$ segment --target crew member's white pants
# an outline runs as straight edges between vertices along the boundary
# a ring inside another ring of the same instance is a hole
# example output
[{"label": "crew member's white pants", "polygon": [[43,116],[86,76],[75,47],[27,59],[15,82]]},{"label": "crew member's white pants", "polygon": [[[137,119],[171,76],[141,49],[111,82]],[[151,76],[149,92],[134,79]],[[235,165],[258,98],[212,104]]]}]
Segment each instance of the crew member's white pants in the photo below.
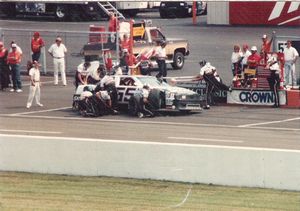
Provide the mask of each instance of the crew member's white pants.
[{"label": "crew member's white pants", "polygon": [[61,76],[63,85],[67,85],[66,79],[65,66],[65,62],[64,58],[60,58],[60,59],[55,58],[53,59],[54,67],[54,84],[57,85],[58,83],[58,72],[60,71]]},{"label": "crew member's white pants", "polygon": [[285,78],[284,82],[284,85],[296,86],[297,84],[296,72],[295,65],[292,61],[285,61],[284,69],[285,71],[284,70],[285,75],[284,80]]},{"label": "crew member's white pants", "polygon": [[27,103],[27,105],[29,108],[32,104],[33,98],[35,97],[36,104],[40,104],[40,82],[35,82],[35,86],[30,85],[29,88],[29,95]]}]

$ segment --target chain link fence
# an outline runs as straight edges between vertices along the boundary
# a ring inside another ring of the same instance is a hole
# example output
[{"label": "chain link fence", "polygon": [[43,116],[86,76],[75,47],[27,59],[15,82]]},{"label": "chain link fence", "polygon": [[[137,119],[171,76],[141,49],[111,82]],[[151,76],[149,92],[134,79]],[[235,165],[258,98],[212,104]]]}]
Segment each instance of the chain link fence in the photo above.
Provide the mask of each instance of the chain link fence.
[{"label": "chain link fence", "polygon": [[[62,42],[66,47],[68,51],[65,58],[66,64],[66,73],[69,75],[74,74],[76,70],[78,65],[84,60],[82,53],[83,46],[89,42],[90,36],[99,36],[100,32],[80,31],[51,31],[39,30],[40,35],[43,39],[45,43],[45,47],[42,48],[41,52],[40,63],[42,64],[41,71],[46,74],[53,72],[53,59],[48,52],[48,50],[55,41],[56,37],[59,36],[62,38]],[[23,52],[23,56],[21,64],[21,72],[27,71],[26,70],[27,61],[31,61],[31,40],[33,36],[34,31],[30,30],[6,29],[0,27],[0,33],[1,35],[0,40],[3,41],[5,47],[9,49],[12,41],[14,40],[17,45],[21,48]],[[102,36],[109,36],[106,34],[116,34],[114,33],[109,33],[101,32]]]}]

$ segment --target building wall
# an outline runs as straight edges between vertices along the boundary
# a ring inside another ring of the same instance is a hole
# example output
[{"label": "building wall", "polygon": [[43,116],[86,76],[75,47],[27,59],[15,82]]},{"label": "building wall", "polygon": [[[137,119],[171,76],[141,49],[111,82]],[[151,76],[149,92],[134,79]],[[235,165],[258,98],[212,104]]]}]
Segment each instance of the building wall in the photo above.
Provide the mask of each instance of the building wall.
[{"label": "building wall", "polygon": [[207,4],[207,24],[224,25],[228,25],[229,23],[229,2],[210,2],[210,0]]}]

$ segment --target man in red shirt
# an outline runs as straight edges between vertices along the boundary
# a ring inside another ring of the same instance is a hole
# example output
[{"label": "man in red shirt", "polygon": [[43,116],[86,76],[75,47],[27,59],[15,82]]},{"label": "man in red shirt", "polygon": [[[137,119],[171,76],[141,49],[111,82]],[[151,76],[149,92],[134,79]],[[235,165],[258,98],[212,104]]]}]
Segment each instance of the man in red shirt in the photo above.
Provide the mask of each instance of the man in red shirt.
[{"label": "man in red shirt", "polygon": [[120,44],[122,52],[124,49],[127,49],[129,52],[130,48],[130,39],[129,39],[127,34],[124,34],[123,36],[123,40],[121,40]]},{"label": "man in red shirt", "polygon": [[14,91],[18,92],[22,92],[22,84],[20,74],[20,66],[22,54],[17,50],[17,46],[14,42],[11,46],[13,51],[9,52],[7,59],[7,62],[11,70],[12,76],[13,85],[13,89],[9,90],[12,92]]},{"label": "man in red shirt", "polygon": [[108,30],[110,32],[116,32],[117,30],[117,18],[116,18],[114,13],[112,12],[108,15],[110,16]]},{"label": "man in red shirt", "polygon": [[32,57],[32,61],[39,61],[39,60],[41,53],[41,48],[45,45],[43,40],[40,36],[39,32],[34,32],[34,33],[33,37],[31,41]]},{"label": "man in red shirt", "polygon": [[252,69],[256,69],[259,64],[259,63],[261,59],[260,55],[258,54],[257,53],[257,48],[256,46],[252,46],[251,49],[251,54],[248,58],[248,68]]},{"label": "man in red shirt", "polygon": [[[271,52],[271,47],[273,39],[273,35],[270,41],[269,39],[268,41],[268,37],[265,33],[262,37],[262,42],[263,42],[261,46],[261,51],[260,53],[262,58],[264,58],[264,62],[266,65],[267,61],[267,54]],[[274,32],[273,33],[274,35]]]}]

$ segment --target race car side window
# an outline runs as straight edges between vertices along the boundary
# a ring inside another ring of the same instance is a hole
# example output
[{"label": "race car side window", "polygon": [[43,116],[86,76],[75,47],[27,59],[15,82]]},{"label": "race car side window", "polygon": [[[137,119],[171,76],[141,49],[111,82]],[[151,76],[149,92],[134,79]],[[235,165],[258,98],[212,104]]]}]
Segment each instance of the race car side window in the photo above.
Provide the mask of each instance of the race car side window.
[{"label": "race car side window", "polygon": [[136,86],[134,82],[135,82],[133,78],[129,77],[122,77],[120,81],[120,85],[123,86]]}]

